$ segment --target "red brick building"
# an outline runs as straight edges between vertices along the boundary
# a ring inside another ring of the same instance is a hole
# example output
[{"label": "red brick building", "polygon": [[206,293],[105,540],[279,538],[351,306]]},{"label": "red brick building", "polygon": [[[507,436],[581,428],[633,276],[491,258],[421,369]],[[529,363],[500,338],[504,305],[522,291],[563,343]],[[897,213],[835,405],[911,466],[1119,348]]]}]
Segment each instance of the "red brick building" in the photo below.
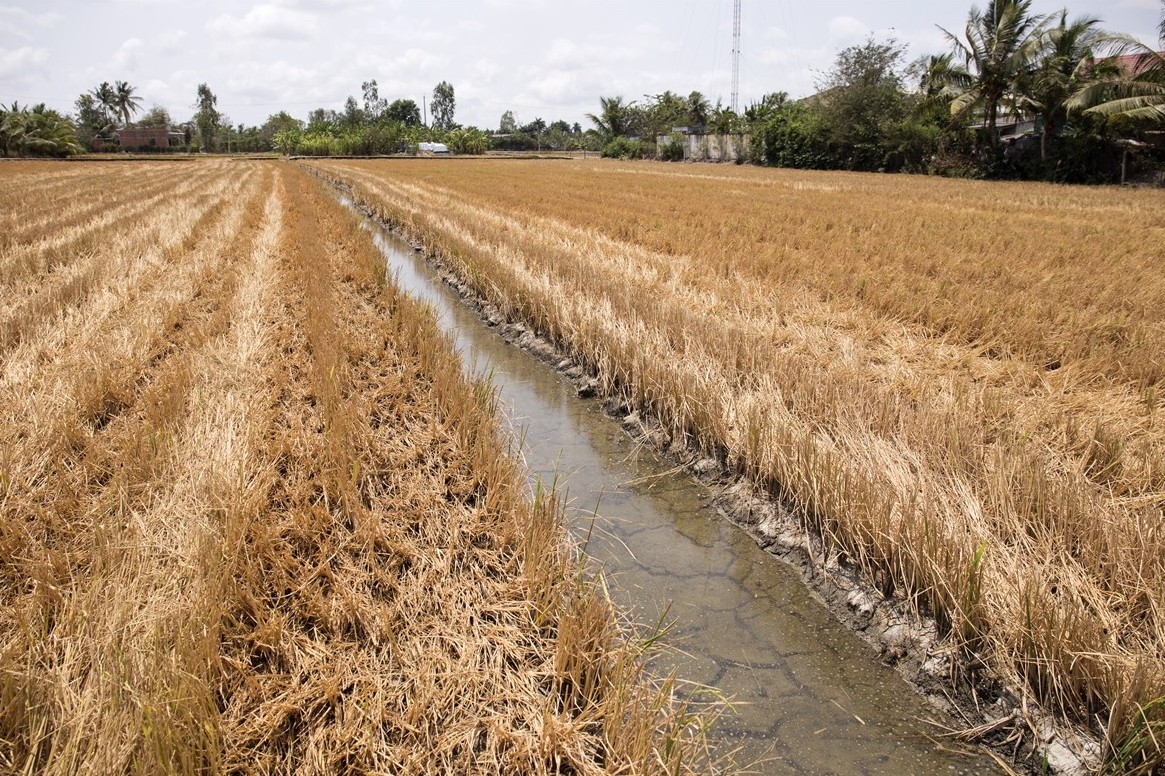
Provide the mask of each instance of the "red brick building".
[{"label": "red brick building", "polygon": [[130,127],[117,130],[120,149],[124,151],[138,151],[165,150],[182,144],[183,137],[181,132],[171,132],[169,125],[141,127]]}]

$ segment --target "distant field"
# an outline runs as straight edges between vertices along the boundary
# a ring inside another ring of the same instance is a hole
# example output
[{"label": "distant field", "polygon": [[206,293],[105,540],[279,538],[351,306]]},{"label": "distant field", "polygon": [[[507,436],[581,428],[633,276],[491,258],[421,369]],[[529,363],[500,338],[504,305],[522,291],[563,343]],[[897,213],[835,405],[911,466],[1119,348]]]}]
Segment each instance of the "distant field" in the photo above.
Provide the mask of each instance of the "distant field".
[{"label": "distant field", "polygon": [[883,584],[904,590],[938,618],[958,647],[977,654],[1069,717],[1106,729],[1113,745],[1160,763],[1165,735],[1165,496],[1165,193],[700,166],[571,162],[320,162],[309,166],[351,185],[355,196],[450,262],[480,293],[557,339],[597,371],[608,391],[656,414],[677,440],[693,444],[774,487]]},{"label": "distant field", "polygon": [[465,382],[459,361],[427,310],[384,283],[383,263],[366,232],[307,174],[289,164],[204,159],[188,164],[0,164],[0,773],[592,773],[700,769],[687,711],[642,680],[640,652],[627,644],[602,590],[582,577],[551,502],[528,503],[522,474],[506,453],[488,387]]}]

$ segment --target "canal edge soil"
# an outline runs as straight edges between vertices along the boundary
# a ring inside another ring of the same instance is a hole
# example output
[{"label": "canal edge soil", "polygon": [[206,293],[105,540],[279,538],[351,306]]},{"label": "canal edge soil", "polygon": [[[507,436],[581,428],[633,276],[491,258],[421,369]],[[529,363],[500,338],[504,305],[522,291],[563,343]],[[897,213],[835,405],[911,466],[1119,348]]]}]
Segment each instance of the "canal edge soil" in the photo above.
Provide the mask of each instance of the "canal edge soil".
[{"label": "canal edge soil", "polygon": [[713,506],[724,519],[749,534],[760,547],[798,572],[807,589],[844,625],[868,643],[922,698],[963,726],[950,730],[935,730],[935,738],[956,745],[978,745],[1008,773],[1084,776],[1100,771],[1102,743],[1093,732],[1072,724],[1029,699],[1024,689],[1007,683],[975,656],[943,643],[934,619],[898,591],[886,590],[863,576],[858,565],[830,548],[780,497],[681,440],[674,439],[655,419],[638,411],[617,397],[603,395],[601,382],[570,354],[520,320],[508,319],[501,310],[459,277],[451,263],[359,199],[348,185],[312,169],[308,172],[344,195],[362,216],[390,232],[420,255],[459,299],[504,340],[544,362],[572,384],[579,398],[601,400],[605,412],[619,422],[632,440],[651,447],[714,492]]}]

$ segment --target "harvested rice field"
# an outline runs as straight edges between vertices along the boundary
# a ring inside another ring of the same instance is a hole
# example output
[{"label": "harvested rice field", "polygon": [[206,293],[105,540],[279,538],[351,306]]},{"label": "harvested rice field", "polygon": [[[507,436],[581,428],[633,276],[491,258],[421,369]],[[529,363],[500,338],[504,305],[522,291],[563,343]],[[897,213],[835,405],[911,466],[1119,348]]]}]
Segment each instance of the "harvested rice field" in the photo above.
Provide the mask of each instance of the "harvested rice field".
[{"label": "harvested rice field", "polygon": [[791,507],[842,563],[852,563],[888,598],[904,598],[939,627],[947,648],[959,654],[951,685],[975,689],[997,681],[1102,740],[1110,770],[1149,773],[1165,761],[1165,279],[1165,195],[1161,192],[640,163],[317,161],[307,165],[434,256],[507,318],[523,321],[587,367],[611,401],[661,423],[664,445],[712,457]]},{"label": "harvested rice field", "polygon": [[317,181],[287,162],[201,161],[133,163],[16,163],[0,165],[0,773],[688,773],[708,770],[697,718],[662,684],[645,679],[643,652],[569,542],[556,500],[532,495],[500,429],[490,386],[470,380],[429,310],[394,288],[367,231]]}]

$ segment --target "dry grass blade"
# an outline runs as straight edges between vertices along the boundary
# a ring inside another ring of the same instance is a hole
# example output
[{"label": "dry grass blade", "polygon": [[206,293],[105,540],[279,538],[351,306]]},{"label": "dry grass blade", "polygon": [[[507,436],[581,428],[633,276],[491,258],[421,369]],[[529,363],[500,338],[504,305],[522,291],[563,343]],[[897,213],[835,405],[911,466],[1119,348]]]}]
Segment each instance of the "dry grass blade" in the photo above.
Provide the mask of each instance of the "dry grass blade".
[{"label": "dry grass blade", "polygon": [[667,165],[318,162],[312,168],[346,184],[361,203],[436,254],[476,292],[557,342],[593,371],[608,395],[661,421],[672,441],[717,457],[799,507],[809,526],[929,612],[969,660],[1028,686],[1043,703],[1084,724],[1107,718],[1111,740],[1137,739],[1152,764],[1163,762],[1126,710],[1143,707],[1158,722],[1165,681],[1165,405],[1159,386],[1165,375],[1165,288],[1159,270],[1165,210],[1160,192],[1134,192],[731,168],[695,173]]},{"label": "dry grass blade", "polygon": [[[644,674],[645,658],[605,596],[601,579],[583,570],[563,531],[561,506],[548,494],[530,503],[518,465],[507,456],[489,386],[466,381],[458,358],[428,311],[386,284],[381,259],[366,232],[315,182],[291,165],[208,161],[183,182],[162,165],[53,166],[64,173],[12,178],[33,202],[67,186],[94,189],[140,178],[141,188],[181,203],[180,214],[126,220],[137,205],[126,198],[113,218],[41,218],[5,247],[32,256],[58,250],[53,262],[26,261],[4,278],[42,290],[5,310],[0,372],[0,771],[17,773],[524,773],[695,772],[709,765],[700,734],[703,716]],[[70,239],[69,229],[98,230],[99,244]]]}]

